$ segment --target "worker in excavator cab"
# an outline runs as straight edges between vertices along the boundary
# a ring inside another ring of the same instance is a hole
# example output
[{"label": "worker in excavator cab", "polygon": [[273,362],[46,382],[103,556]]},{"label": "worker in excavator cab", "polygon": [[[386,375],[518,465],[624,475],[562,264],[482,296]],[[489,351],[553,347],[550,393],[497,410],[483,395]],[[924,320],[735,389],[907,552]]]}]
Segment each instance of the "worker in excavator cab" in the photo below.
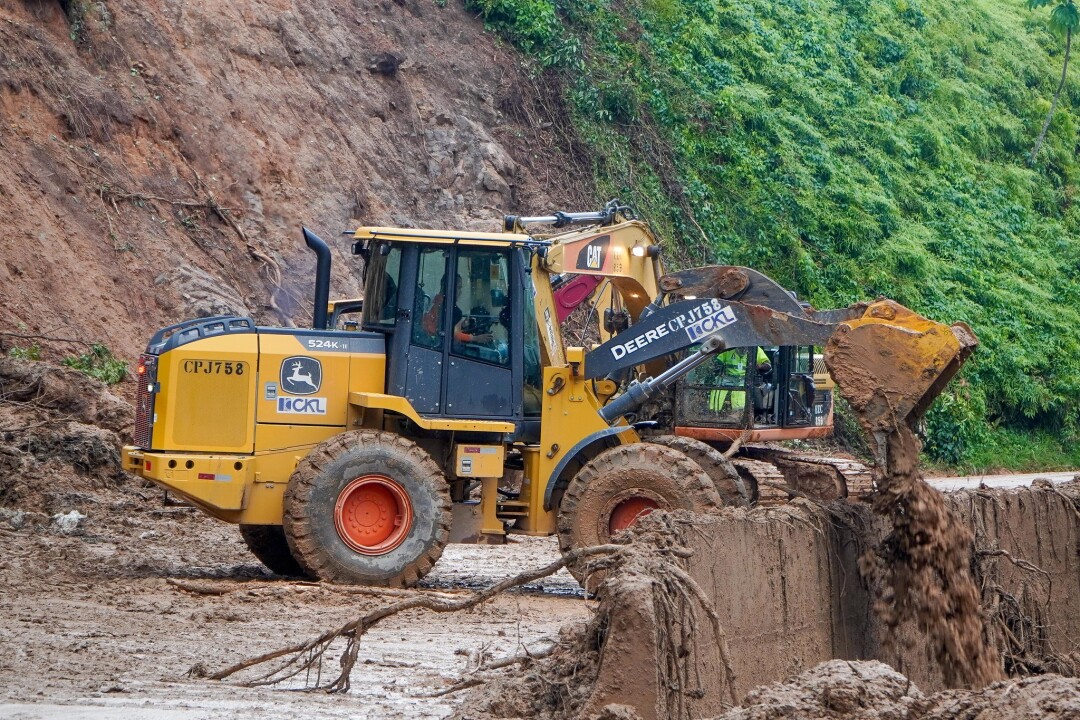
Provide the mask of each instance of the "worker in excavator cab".
[{"label": "worker in excavator cab", "polygon": [[[714,383],[716,387],[710,391],[708,404],[709,410],[718,414],[742,416],[746,402],[746,382],[747,348],[736,348],[718,354],[714,362]],[[772,372],[771,360],[762,347],[756,347],[756,366],[758,377],[763,377]],[[765,397],[770,397],[767,393]]]}]

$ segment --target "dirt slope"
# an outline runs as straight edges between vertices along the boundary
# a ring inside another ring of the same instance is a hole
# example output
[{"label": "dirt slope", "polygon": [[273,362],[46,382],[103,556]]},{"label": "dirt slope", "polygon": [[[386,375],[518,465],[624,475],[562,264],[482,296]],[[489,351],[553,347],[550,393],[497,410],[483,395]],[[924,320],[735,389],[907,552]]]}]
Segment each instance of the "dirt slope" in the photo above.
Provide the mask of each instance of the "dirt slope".
[{"label": "dirt slope", "polygon": [[[249,313],[265,323],[308,322],[314,259],[301,243],[300,226],[308,225],[335,246],[334,296],[356,296],[358,263],[339,234],[354,218],[364,223],[494,229],[503,212],[569,206],[589,193],[560,144],[565,123],[555,97],[525,73],[510,50],[498,45],[456,1],[441,7],[427,0],[382,0],[378,2],[257,0],[237,4],[215,0],[103,0],[0,0],[0,200],[6,227],[0,238],[0,331],[104,341],[125,358],[138,354],[152,329],[184,318],[223,312]],[[6,348],[16,341],[10,334],[0,337]]]}]

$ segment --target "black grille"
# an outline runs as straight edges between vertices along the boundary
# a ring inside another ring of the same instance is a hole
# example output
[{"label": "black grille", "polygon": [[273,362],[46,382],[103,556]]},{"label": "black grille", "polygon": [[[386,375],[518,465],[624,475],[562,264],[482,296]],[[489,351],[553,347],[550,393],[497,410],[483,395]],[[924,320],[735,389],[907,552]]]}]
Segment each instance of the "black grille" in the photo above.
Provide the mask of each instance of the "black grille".
[{"label": "black grille", "polygon": [[137,376],[137,383],[135,426],[133,436],[134,444],[138,447],[145,449],[151,449],[154,414],[155,393],[152,388],[156,388],[157,357],[153,355],[141,355],[139,361]]}]

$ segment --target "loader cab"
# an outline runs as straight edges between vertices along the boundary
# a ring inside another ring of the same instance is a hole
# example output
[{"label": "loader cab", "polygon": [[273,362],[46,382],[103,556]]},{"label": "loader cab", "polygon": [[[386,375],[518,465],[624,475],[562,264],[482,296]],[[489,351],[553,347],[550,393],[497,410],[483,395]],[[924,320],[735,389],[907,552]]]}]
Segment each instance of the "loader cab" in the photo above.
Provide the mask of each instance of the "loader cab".
[{"label": "loader cab", "polygon": [[363,315],[363,329],[387,334],[387,363],[386,394],[405,397],[420,415],[435,418],[502,420],[515,422],[521,437],[529,436],[529,428],[539,421],[540,352],[529,265],[531,250],[506,242],[471,243],[463,240],[425,242],[420,238],[404,240],[374,238],[367,245],[366,300]]}]

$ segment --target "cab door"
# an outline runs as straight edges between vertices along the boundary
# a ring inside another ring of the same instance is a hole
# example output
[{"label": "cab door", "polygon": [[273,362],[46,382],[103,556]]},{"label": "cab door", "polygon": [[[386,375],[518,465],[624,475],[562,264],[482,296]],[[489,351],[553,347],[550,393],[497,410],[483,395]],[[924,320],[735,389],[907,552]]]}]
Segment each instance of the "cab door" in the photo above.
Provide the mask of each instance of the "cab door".
[{"label": "cab door", "polygon": [[447,335],[453,301],[446,301],[453,291],[447,271],[450,267],[452,249],[446,246],[422,247],[415,254],[415,275],[410,322],[407,328],[407,349],[404,355],[404,395],[418,412],[424,414],[445,414],[445,406],[443,397]]},{"label": "cab door", "polygon": [[458,246],[454,259],[454,272],[451,278],[455,300],[445,317],[447,359],[444,391],[446,415],[460,417],[491,418],[509,418],[520,414],[520,383],[513,383],[512,361],[520,362],[514,349],[514,327],[513,296],[511,278],[511,254],[508,248]]}]

